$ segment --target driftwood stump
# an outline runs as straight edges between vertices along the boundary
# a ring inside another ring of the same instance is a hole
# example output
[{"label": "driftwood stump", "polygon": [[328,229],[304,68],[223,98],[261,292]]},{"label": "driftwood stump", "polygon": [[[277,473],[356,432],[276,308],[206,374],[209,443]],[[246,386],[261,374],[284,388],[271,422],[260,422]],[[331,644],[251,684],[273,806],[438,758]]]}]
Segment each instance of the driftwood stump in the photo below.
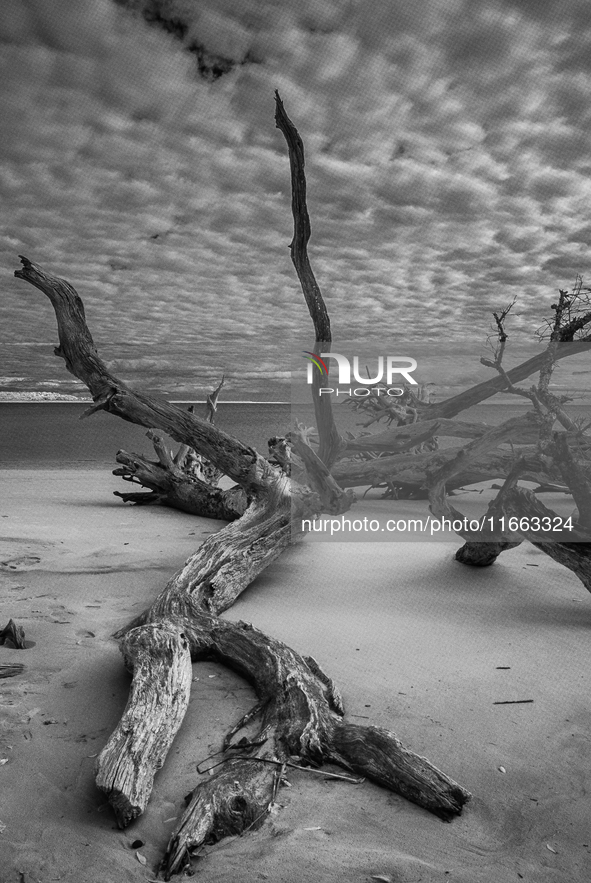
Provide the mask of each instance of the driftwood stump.
[{"label": "driftwood stump", "polygon": [[5,645],[17,649],[26,649],[25,634],[23,627],[17,625],[12,618],[10,619],[5,627],[0,630],[0,645]]}]

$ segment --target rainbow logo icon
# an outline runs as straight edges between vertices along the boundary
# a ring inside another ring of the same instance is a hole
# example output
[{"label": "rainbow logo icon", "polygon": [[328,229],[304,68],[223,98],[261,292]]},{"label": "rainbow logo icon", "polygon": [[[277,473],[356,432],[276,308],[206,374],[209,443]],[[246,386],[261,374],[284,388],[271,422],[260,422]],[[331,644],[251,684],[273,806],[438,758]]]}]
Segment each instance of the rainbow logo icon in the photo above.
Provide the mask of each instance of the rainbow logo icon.
[{"label": "rainbow logo icon", "polygon": [[304,357],[305,358],[319,369],[321,373],[328,375],[328,368],[326,364],[322,358],[318,355],[312,352],[303,351]]}]

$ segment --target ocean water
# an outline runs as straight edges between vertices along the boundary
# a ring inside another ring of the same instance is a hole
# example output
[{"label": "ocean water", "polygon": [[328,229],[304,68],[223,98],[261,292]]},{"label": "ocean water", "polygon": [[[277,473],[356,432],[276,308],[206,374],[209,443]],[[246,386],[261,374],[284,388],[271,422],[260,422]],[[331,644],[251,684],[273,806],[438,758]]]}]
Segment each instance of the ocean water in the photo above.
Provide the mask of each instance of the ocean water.
[{"label": "ocean water", "polygon": [[[38,402],[34,403],[0,403],[0,468],[114,468],[116,452],[120,449],[149,455],[153,453],[152,445],[145,436],[145,429],[102,412],[83,420],[78,419],[88,405],[77,403]],[[312,406],[299,407],[292,416],[290,404],[260,403],[221,403],[218,408],[217,426],[263,453],[267,454],[267,441],[270,437],[284,434],[293,425],[293,415],[307,425],[314,425]],[[526,402],[514,404],[481,404],[462,413],[458,419],[480,421],[495,425],[522,412],[526,406]],[[340,403],[334,408],[339,430],[348,429],[356,434],[362,430],[363,415]],[[586,416],[591,422],[591,406],[575,406],[569,410],[573,416]],[[379,431],[386,424],[373,424],[371,431]],[[196,413],[204,413],[204,406],[196,405]],[[177,447],[171,439],[171,449]]]},{"label": "ocean water", "polygon": [[[81,420],[80,416],[89,405],[80,403],[36,402],[32,403],[0,403],[0,468],[91,468],[114,467],[116,454],[119,449],[150,455],[154,453],[151,442],[146,438],[146,429],[102,412]],[[290,406],[278,404],[226,404],[218,405],[217,426],[263,453],[267,452],[267,439],[274,435],[280,435],[288,429],[290,421]],[[205,414],[205,405],[195,405],[196,414]],[[171,440],[171,449],[179,446]]]}]

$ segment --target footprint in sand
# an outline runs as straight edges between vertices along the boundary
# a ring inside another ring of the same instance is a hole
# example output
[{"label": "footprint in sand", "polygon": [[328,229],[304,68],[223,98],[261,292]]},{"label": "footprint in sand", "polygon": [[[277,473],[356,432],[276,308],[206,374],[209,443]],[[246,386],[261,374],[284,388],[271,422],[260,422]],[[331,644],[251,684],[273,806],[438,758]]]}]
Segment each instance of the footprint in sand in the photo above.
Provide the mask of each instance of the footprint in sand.
[{"label": "footprint in sand", "polygon": [[41,559],[37,556],[24,555],[0,562],[0,567],[9,570],[15,570],[26,569],[26,568],[40,563]]}]

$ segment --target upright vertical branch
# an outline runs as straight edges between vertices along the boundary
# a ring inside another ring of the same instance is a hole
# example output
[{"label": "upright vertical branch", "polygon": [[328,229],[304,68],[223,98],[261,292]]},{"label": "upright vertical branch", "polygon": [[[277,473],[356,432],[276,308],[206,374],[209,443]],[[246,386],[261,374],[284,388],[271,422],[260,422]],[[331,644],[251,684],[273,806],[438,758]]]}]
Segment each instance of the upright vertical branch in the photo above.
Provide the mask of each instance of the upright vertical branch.
[{"label": "upright vertical branch", "polygon": [[303,142],[296,128],[287,115],[278,91],[275,91],[276,108],[275,119],[276,127],[280,129],[287,143],[290,162],[292,198],[292,211],[294,219],[294,234],[290,247],[291,255],[314,326],[317,341],[324,344],[332,341],[330,319],[320,290],[311,267],[307,252],[307,247],[311,234],[311,228],[306,198],[306,180]]},{"label": "upright vertical branch", "polygon": [[[294,221],[294,233],[290,248],[291,255],[315,330],[315,352],[329,351],[332,341],[331,325],[325,303],[310,264],[307,248],[311,233],[311,228],[306,198],[306,184],[303,142],[297,130],[287,115],[277,90],[275,96],[276,108],[275,117],[276,127],[280,129],[287,143],[291,170],[292,210]],[[322,377],[314,373],[312,387],[314,407],[320,442],[319,458],[330,468],[344,443],[335,425],[330,396],[319,396]]]}]

